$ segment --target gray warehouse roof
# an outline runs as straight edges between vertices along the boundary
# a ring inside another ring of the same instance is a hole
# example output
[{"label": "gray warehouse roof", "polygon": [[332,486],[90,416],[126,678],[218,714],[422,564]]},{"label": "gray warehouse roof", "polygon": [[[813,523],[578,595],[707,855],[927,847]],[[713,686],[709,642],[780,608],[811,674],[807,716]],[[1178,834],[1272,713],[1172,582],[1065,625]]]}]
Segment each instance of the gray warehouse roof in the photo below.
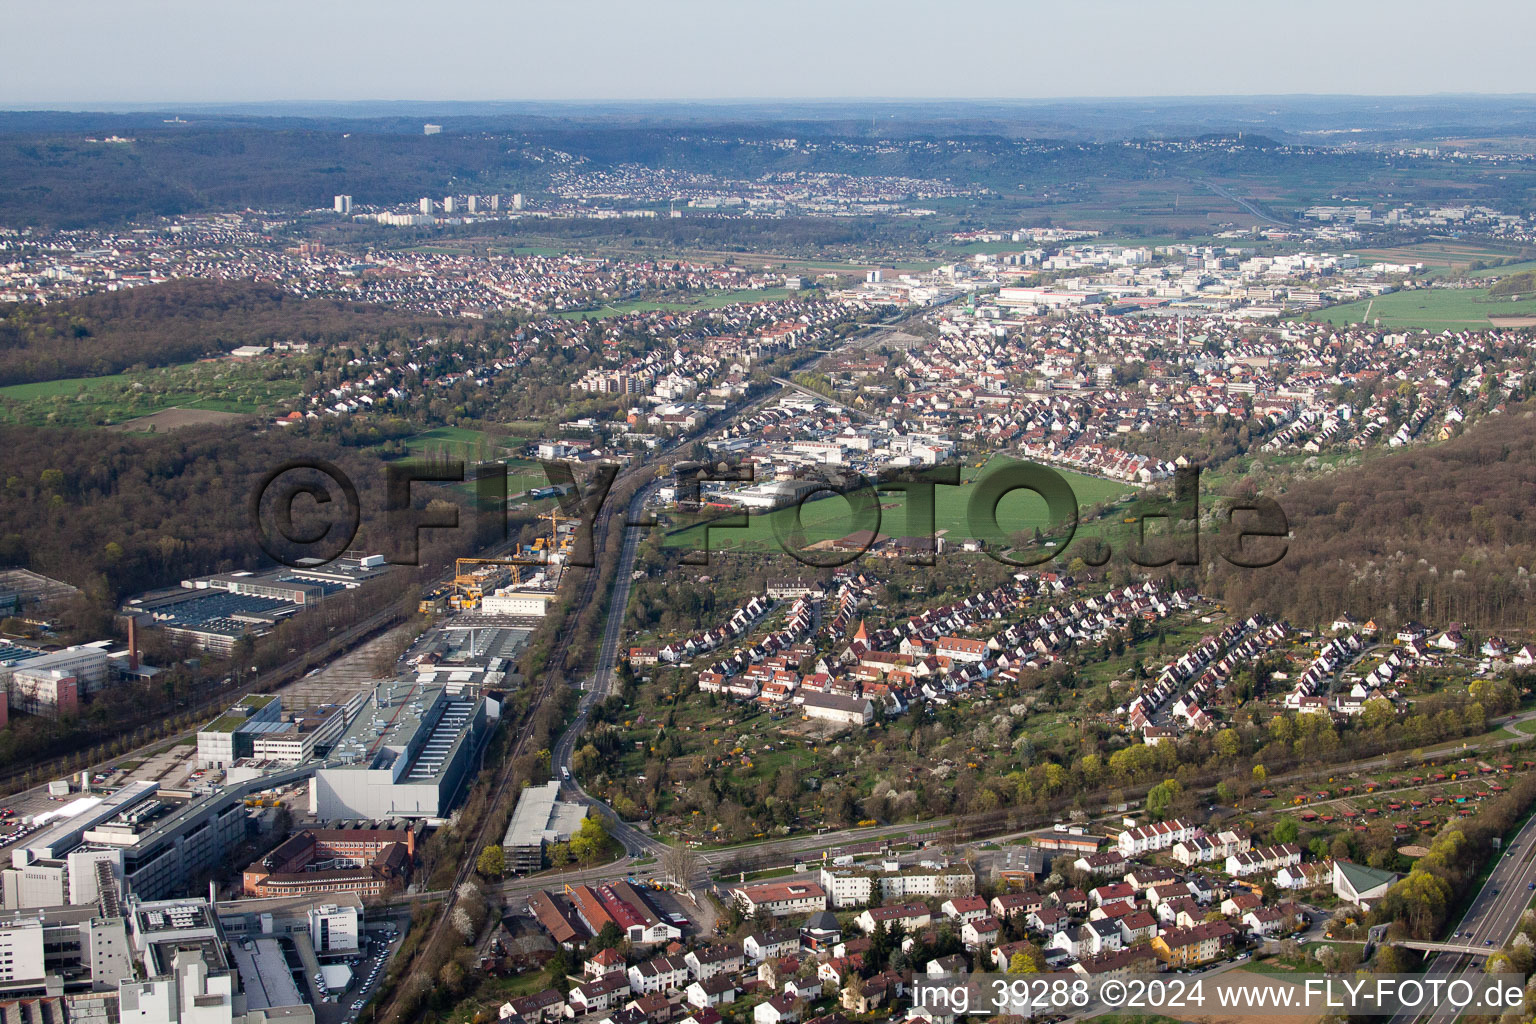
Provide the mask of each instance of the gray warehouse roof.
[{"label": "gray warehouse roof", "polygon": [[501,844],[505,847],[533,846],[545,842],[558,842],[568,840],[580,826],[586,815],[585,805],[558,800],[560,783],[555,780],[540,786],[531,786],[523,791]]}]

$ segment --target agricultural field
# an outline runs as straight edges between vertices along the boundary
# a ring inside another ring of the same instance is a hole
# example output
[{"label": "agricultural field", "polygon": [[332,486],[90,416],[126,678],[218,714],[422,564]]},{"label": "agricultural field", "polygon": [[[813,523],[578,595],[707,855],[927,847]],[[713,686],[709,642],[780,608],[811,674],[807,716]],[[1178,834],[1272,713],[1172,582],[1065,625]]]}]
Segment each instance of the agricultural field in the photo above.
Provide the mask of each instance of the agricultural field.
[{"label": "agricultural field", "polygon": [[1536,298],[1516,302],[1489,300],[1487,289],[1418,289],[1391,293],[1366,300],[1324,308],[1306,315],[1310,319],[1340,325],[1362,322],[1368,314],[1372,323],[1379,321],[1383,328],[1396,329],[1458,330],[1490,327],[1490,317],[1536,317]]},{"label": "agricultural field", "polygon": [[[1469,271],[1473,263],[1507,259],[1513,254],[1510,250],[1483,244],[1436,241],[1397,246],[1363,249],[1356,252],[1363,264],[1376,262],[1399,263],[1423,263],[1429,277],[1441,277]],[[1472,276],[1482,276],[1499,270],[1472,271]]]},{"label": "agricultural field", "polygon": [[[708,535],[708,550],[779,551],[779,536],[795,534],[796,509],[790,507],[751,516],[745,529],[712,529]],[[980,474],[993,472],[1012,460],[997,455],[983,467],[965,467],[960,487],[937,487],[935,494],[935,531],[953,546],[972,538],[967,522],[968,503]],[[806,502],[799,512],[799,526],[805,541],[812,544],[834,542],[860,529],[851,503],[844,497],[831,495]],[[998,526],[1010,534],[1051,526],[1044,501],[1030,491],[1015,491],[1005,496],[997,507]],[[1136,490],[1132,485],[1057,469],[1074,491],[1080,513],[1090,506],[1118,499]],[[923,536],[925,529],[909,519],[904,495],[889,491],[881,494],[879,537]],[[667,536],[667,546],[702,550],[706,547],[704,528],[695,526],[675,531]]]},{"label": "agricultural field", "polygon": [[302,391],[298,368],[286,361],[246,363],[229,360],[208,360],[174,366],[107,375],[0,387],[0,422],[38,426],[113,426],[125,429],[157,430],[207,421],[209,417],[190,416],[150,418],[173,411],[198,411],[249,416],[276,414],[294,406]]},{"label": "agricultural field", "polygon": [[1474,278],[1505,277],[1520,273],[1536,271],[1536,259],[1522,262],[1487,268],[1472,272],[1469,276]]}]

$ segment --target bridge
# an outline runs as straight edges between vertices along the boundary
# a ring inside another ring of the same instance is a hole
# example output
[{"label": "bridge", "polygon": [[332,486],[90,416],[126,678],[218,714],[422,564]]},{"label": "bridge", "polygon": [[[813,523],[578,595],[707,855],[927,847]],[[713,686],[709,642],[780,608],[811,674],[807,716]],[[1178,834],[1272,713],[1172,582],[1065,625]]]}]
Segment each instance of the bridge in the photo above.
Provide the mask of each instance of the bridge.
[{"label": "bridge", "polygon": [[772,381],[784,387],[812,398],[816,399],[841,412],[873,421],[878,417],[868,412],[848,406],[824,394],[805,387],[785,378],[771,377]]},{"label": "bridge", "polygon": [[1474,956],[1487,956],[1497,951],[1498,946],[1482,946],[1465,943],[1416,941],[1394,943],[1404,948],[1436,953],[1450,953]]}]

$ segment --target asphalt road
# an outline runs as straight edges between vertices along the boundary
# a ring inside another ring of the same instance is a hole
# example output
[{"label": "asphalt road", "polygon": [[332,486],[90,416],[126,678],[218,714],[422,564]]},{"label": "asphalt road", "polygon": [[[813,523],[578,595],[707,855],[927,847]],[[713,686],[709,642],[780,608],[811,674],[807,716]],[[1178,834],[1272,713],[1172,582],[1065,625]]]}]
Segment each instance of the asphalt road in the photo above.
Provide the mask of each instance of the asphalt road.
[{"label": "asphalt road", "polygon": [[[1536,816],[1532,816],[1501,854],[1489,877],[1448,940],[1493,949],[1501,947],[1511,938],[1522,914],[1536,893],[1527,887],[1536,880]],[[1437,955],[1427,965],[1425,973],[1430,976],[1482,975],[1483,959],[1462,954],[1445,952]],[[1452,1024],[1462,1011],[1446,1003],[1427,1016],[1428,1024]],[[1425,1015],[1404,1013],[1392,1018],[1391,1024],[1406,1024]]]},{"label": "asphalt road", "polygon": [[627,857],[659,854],[667,848],[665,844],[624,821],[611,807],[586,792],[570,769],[574,747],[588,725],[592,707],[606,698],[613,690],[615,668],[636,553],[645,528],[628,526],[638,520],[648,496],[654,493],[659,484],[654,482],[637,490],[630,501],[624,523],[625,535],[615,573],[612,594],[593,674],[581,696],[575,716],[556,742],[552,754],[552,766],[562,782],[562,795],[598,808],[607,820],[609,833],[623,844]]}]

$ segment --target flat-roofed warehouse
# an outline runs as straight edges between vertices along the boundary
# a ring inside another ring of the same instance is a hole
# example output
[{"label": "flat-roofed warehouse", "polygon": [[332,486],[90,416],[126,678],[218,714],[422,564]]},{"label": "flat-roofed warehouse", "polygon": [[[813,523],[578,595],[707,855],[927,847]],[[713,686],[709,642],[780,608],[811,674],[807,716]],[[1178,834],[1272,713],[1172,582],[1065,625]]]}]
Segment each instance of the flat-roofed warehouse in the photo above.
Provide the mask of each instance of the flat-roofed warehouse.
[{"label": "flat-roofed warehouse", "polygon": [[588,811],[584,805],[559,800],[560,782],[551,781],[545,784],[524,789],[510,821],[502,843],[508,871],[526,873],[538,871],[541,867],[545,844],[568,841],[579,828]]},{"label": "flat-roofed warehouse", "polygon": [[327,764],[316,770],[311,789],[311,810],[320,820],[428,818],[444,817],[465,789],[489,732],[485,698],[453,695],[443,686],[396,681],[379,683],[331,751]]}]

